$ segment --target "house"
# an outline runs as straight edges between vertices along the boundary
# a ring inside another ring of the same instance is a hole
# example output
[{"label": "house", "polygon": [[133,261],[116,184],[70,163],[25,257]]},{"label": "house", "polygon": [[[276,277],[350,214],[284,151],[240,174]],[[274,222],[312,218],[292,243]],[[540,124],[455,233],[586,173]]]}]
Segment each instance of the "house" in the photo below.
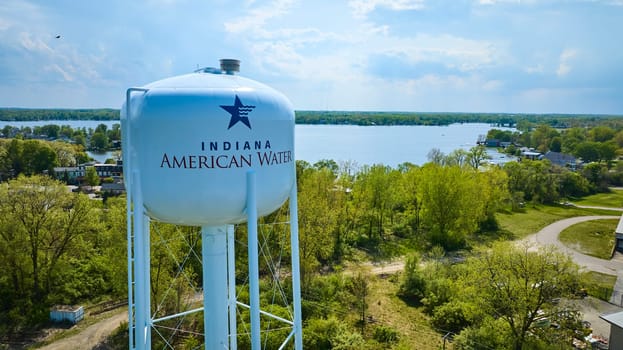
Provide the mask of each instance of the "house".
[{"label": "house", "polygon": [[609,343],[609,349],[623,349],[623,312],[617,312],[605,315],[600,315],[600,318],[608,322],[611,326],[610,330]]},{"label": "house", "polygon": [[566,167],[575,170],[577,167],[577,160],[574,156],[567,154],[558,152],[548,151],[544,156],[544,158],[549,160],[553,164],[562,167]]},{"label": "house", "polygon": [[95,168],[99,177],[103,178],[104,177],[111,177],[116,176],[118,177],[123,175],[123,169],[121,161],[117,161],[116,164],[95,164],[93,165]]},{"label": "house", "polygon": [[496,139],[487,139],[485,143],[486,147],[500,147],[500,140]]},{"label": "house", "polygon": [[114,182],[112,183],[102,183],[101,186],[101,192],[106,193],[113,195],[117,195],[121,194],[125,192],[125,186],[123,182]]},{"label": "house", "polygon": [[521,158],[523,158],[533,160],[539,160],[543,159],[543,155],[542,153],[531,150],[522,150],[521,153]]},{"label": "house", "polygon": [[113,164],[84,163],[74,167],[55,167],[54,172],[56,179],[63,181],[68,184],[78,184],[82,182],[86,173],[86,169],[91,166],[95,168],[97,173],[100,178],[121,177],[123,176],[123,168],[122,161],[120,160]]}]

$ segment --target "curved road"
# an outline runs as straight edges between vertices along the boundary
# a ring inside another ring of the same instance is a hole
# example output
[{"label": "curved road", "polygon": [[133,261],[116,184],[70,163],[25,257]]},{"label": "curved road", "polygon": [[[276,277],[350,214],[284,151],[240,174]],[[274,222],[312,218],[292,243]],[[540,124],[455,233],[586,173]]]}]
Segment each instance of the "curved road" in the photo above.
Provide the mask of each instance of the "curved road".
[{"label": "curved road", "polygon": [[617,305],[623,305],[623,260],[617,259],[605,260],[586,255],[569,248],[559,241],[558,237],[561,231],[568,227],[581,222],[606,219],[617,219],[621,216],[583,216],[565,219],[558,221],[547,226],[535,234],[526,238],[525,241],[532,242],[541,245],[553,245],[559,248],[563,252],[569,254],[576,263],[581,267],[585,269],[610,275],[617,276],[610,302]]},{"label": "curved road", "polygon": [[559,233],[568,227],[581,222],[606,219],[619,219],[621,216],[580,216],[561,220],[553,223],[545,227],[535,234],[527,237],[525,241],[536,243],[542,245],[553,245],[557,247],[563,252],[569,254],[577,264],[586,269],[611,275],[617,275],[619,271],[623,271],[623,261],[613,260],[605,260],[586,255],[569,248],[558,240]]}]

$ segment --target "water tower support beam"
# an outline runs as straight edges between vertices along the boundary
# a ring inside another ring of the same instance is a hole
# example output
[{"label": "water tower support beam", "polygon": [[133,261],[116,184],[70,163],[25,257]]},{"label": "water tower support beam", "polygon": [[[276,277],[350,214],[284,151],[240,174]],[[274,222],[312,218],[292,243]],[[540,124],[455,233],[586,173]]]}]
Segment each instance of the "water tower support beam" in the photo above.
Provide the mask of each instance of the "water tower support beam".
[{"label": "water tower support beam", "polygon": [[133,175],[133,220],[134,242],[133,247],[134,251],[135,307],[135,337],[134,335],[135,346],[137,350],[147,350],[151,348],[151,328],[150,305],[150,240],[149,221],[144,212],[142,194],[140,190],[139,172],[134,170]]},{"label": "water tower support beam", "polygon": [[256,183],[255,170],[249,170],[246,175],[247,187],[247,194],[246,205],[248,232],[249,287],[250,311],[251,337],[251,350],[261,350],[260,317],[259,278],[259,260],[258,255],[257,218]]},{"label": "water tower support beam", "polygon": [[300,294],[300,271],[298,225],[297,185],[295,180],[291,190],[289,200],[290,222],[291,250],[292,280],[292,290],[294,321],[293,326],[294,330],[295,350],[303,350],[302,335],[301,297]]},{"label": "water tower support beam", "polygon": [[228,300],[227,247],[227,226],[203,226],[201,230],[202,236],[203,275],[204,313],[204,337],[205,349],[228,349]]},{"label": "water tower support beam", "polygon": [[237,321],[236,316],[237,304],[236,295],[235,262],[235,236],[234,225],[227,225],[227,257],[228,261],[227,265],[228,277],[228,291],[229,295],[228,299],[229,317],[229,333],[230,337],[229,342],[230,346],[229,349],[233,350],[237,349]]}]

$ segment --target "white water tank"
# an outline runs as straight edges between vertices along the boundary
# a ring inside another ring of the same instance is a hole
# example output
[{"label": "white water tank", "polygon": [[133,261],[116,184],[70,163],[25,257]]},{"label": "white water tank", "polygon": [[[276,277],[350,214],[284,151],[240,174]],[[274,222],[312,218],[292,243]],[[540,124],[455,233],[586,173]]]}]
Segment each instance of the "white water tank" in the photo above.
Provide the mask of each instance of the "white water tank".
[{"label": "white water tank", "polygon": [[203,69],[190,74],[168,78],[144,86],[145,91],[131,93],[129,115],[126,111],[126,102],[120,111],[123,134],[124,166],[129,163],[131,168],[124,168],[124,177],[133,176],[128,172],[135,170],[138,181],[132,186],[139,186],[146,212],[150,217],[163,222],[188,225],[216,225],[246,222],[246,173],[251,170],[256,172],[258,216],[266,215],[279,208],[288,197],[295,180],[294,137],[294,110],[284,95],[261,83],[236,75],[238,60],[221,60],[221,69]]}]

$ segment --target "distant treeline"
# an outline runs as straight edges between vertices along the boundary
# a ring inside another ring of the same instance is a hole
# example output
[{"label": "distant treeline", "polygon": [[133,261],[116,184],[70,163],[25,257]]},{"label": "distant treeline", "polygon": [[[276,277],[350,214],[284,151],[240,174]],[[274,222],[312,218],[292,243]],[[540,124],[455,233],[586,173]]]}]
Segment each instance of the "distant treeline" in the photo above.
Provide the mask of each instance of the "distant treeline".
[{"label": "distant treeline", "polygon": [[[524,126],[528,127],[537,124],[546,124],[556,128],[566,128],[582,126],[607,125],[614,128],[623,127],[623,116],[619,115],[562,114],[518,114],[496,113],[467,113],[435,112],[371,112],[349,111],[296,111],[296,124],[338,124],[370,126],[375,125],[447,125],[455,123],[485,123],[522,128]],[[119,120],[119,110],[115,109],[36,109],[0,108],[0,121],[72,120]]]},{"label": "distant treeline", "polygon": [[486,123],[507,126],[531,126],[535,124],[546,124],[556,128],[565,128],[581,126],[608,125],[612,127],[623,126],[623,116],[611,115],[550,114],[522,114],[488,113],[415,112],[368,112],[346,111],[296,111],[296,124],[345,124],[366,126],[371,125],[447,125],[457,123]]},{"label": "distant treeline", "polygon": [[27,121],[43,121],[48,120],[52,121],[59,120],[119,120],[119,110],[115,109],[33,109],[11,108],[0,108],[0,121],[16,121],[20,122]]}]

